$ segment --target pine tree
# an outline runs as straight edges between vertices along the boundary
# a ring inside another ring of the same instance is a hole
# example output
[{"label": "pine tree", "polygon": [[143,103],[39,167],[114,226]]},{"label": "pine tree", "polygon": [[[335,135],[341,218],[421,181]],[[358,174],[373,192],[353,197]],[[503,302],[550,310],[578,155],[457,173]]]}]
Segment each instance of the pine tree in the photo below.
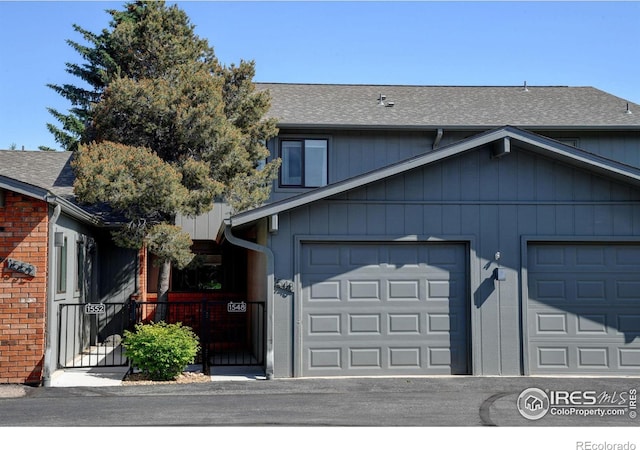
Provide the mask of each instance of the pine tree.
[{"label": "pine tree", "polygon": [[[119,245],[135,248],[145,245],[161,262],[158,293],[158,301],[167,301],[169,265],[184,267],[192,257],[189,236],[174,225],[177,214],[199,215],[211,210],[216,198],[224,198],[237,212],[261,204],[268,198],[272,179],[276,176],[279,160],[264,163],[269,153],[264,143],[278,132],[274,121],[262,119],[269,107],[269,94],[256,91],[252,81],[255,71],[254,63],[242,61],[238,66],[225,67],[219,63],[207,41],[196,36],[186,14],[176,6],[166,7],[164,3],[136,1],[125,5],[125,11],[109,11],[112,17],[111,28],[99,35],[84,33],[94,47],[74,46],[89,62],[83,66],[67,65],[73,72],[93,86],[93,91],[64,86],[58,91],[77,105],[64,119],[64,131],[69,133],[66,148],[78,150],[74,165],[76,172],[75,194],[81,202],[105,203],[126,218],[128,224],[113,236]],[[57,138],[66,139],[62,132]]]}]

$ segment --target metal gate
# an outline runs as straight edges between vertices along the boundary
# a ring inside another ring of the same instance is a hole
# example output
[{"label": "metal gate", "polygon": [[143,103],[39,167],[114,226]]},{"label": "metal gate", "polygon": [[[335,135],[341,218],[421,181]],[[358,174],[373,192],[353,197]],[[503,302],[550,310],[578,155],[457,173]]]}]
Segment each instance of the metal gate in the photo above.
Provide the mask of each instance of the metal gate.
[{"label": "metal gate", "polygon": [[65,304],[59,305],[58,328],[58,368],[110,367],[127,365],[128,361],[122,348],[121,342],[124,330],[131,328],[131,302],[124,303],[99,303]]},{"label": "metal gate", "polygon": [[125,330],[133,330],[135,324],[156,322],[179,323],[189,327],[198,335],[201,348],[195,362],[203,365],[203,372],[209,373],[209,366],[263,366],[265,357],[265,302],[205,300],[198,301],[184,301],[163,303],[130,301],[125,303],[71,304],[60,305],[58,350],[58,364],[60,368],[66,368],[122,366],[129,364],[121,344],[121,340]]}]

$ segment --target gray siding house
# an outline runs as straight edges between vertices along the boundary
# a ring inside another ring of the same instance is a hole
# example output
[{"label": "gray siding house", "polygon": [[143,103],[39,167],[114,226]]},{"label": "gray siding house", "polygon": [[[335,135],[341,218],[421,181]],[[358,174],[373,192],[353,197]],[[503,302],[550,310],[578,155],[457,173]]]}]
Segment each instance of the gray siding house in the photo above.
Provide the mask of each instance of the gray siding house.
[{"label": "gray siding house", "polygon": [[[237,214],[221,202],[209,214],[195,218],[179,217],[176,223],[189,232],[203,264],[191,269],[173,272],[169,302],[210,301],[223,311],[208,326],[218,334],[208,345],[213,366],[222,359],[216,348],[249,355],[252,362],[263,366],[267,377],[423,375],[640,375],[640,106],[590,87],[498,87],[327,85],[258,83],[257,88],[271,91],[271,117],[278,118],[279,135],[267,143],[272,157],[283,160],[269,203]],[[46,382],[65,359],[92,344],[62,313],[65,304],[153,302],[156,270],[147,255],[113,247],[108,231],[115,223],[99,209],[75,204],[70,153],[0,151],[0,317],[10,325],[0,329],[0,382]],[[265,304],[258,315],[243,309],[243,302]],[[5,354],[18,355],[24,363],[18,372]],[[32,264],[37,270],[25,274],[16,262]]]},{"label": "gray siding house", "polygon": [[266,374],[271,377],[394,375],[640,375],[640,106],[590,87],[465,87],[257,84],[272,93],[271,115],[279,120],[279,136],[268,143],[273,156],[283,159],[270,204],[226,218],[218,230],[217,241],[246,250],[247,298],[267,303]]}]

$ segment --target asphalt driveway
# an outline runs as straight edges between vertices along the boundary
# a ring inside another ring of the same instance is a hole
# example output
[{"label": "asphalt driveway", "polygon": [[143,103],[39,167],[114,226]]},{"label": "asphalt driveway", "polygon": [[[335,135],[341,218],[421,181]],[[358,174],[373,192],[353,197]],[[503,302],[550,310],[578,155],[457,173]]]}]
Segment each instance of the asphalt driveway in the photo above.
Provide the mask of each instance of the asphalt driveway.
[{"label": "asphalt driveway", "polygon": [[[411,427],[470,426],[619,427],[638,426],[640,422],[636,416],[633,394],[640,386],[640,378],[555,378],[533,377],[429,377],[425,378],[365,378],[256,380],[167,385],[49,388],[42,387],[34,388],[8,385],[0,386],[0,426],[7,426],[334,426]],[[538,392],[550,399],[543,414],[534,420],[523,415],[517,404],[524,391],[534,393],[528,400],[535,400]]]}]

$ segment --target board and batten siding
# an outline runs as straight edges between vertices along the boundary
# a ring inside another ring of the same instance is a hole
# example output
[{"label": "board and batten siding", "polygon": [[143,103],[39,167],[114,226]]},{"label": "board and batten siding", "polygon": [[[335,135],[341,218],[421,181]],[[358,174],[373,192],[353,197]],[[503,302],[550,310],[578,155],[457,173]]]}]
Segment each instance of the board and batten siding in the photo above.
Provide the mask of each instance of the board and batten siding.
[{"label": "board and batten siding", "polygon": [[[313,137],[329,139],[329,183],[335,183],[422,154],[432,152],[437,130],[414,131],[333,131],[329,133],[322,133],[300,130],[281,130],[281,137]],[[576,133],[538,130],[537,132],[555,139],[566,140],[576,139],[580,148],[607,158],[617,160],[632,166],[640,167],[640,133],[628,132],[629,133],[585,132]],[[205,240],[214,240],[223,221],[231,216],[231,208],[223,202],[216,202],[214,208],[208,213],[195,217],[178,216],[175,223],[189,233],[192,239]],[[478,130],[455,131],[445,130],[438,147],[442,147],[460,141],[479,132]],[[269,202],[282,200],[309,190],[305,189],[280,188],[276,179]],[[269,141],[268,146],[273,155],[278,155],[278,139]]]},{"label": "board and batten siding", "polygon": [[[471,333],[474,374],[495,375],[518,375],[522,374],[521,307],[522,236],[569,237],[602,240],[640,235],[640,190],[624,184],[515,147],[511,153],[499,159],[491,159],[490,149],[478,149],[321,201],[280,214],[278,232],[269,236],[269,245],[275,252],[275,278],[295,280],[300,242],[310,239],[324,241],[339,240],[376,241],[400,239],[461,241],[469,243],[470,268],[469,305],[473,327]],[[294,314],[296,294],[293,299],[275,299],[276,342],[276,376],[291,376],[295,333]],[[498,265],[495,259],[496,252],[500,252],[499,264],[506,271],[506,280],[498,282],[492,277]]]},{"label": "board and batten siding", "polygon": [[[296,131],[281,131],[280,137],[269,142],[269,148],[273,155],[279,156],[279,139],[290,138],[307,138],[328,139],[329,143],[328,152],[328,180],[330,184],[334,183],[393,164],[400,161],[431,151],[435,136],[435,131],[334,131],[327,133]],[[278,201],[309,190],[308,189],[280,188],[277,179],[274,184],[270,201]]]},{"label": "board and batten siding", "polygon": [[577,146],[585,151],[599,155],[605,158],[613,160],[635,167],[640,167],[640,132],[636,131],[617,132],[605,131],[581,131],[580,133],[570,132],[560,132],[554,131],[542,133],[551,138],[566,142],[577,140]]},{"label": "board and batten siding", "polygon": [[[329,140],[329,183],[335,183],[422,154],[431,152],[437,135],[437,129],[420,131],[396,130],[381,131],[377,130],[362,130],[358,131],[334,130],[324,133],[314,130],[281,130],[280,137],[269,141],[268,146],[273,156],[278,156],[280,138],[325,138]],[[640,133],[632,131],[626,132],[535,130],[533,132],[571,144],[576,143],[578,147],[589,152],[636,167],[640,167]],[[451,130],[445,129],[438,144],[439,148],[458,142],[482,132],[484,130]],[[278,201],[306,191],[306,189],[280,188],[276,179],[270,201]]]},{"label": "board and batten siding", "polygon": [[195,240],[215,240],[218,232],[223,221],[231,216],[231,208],[224,202],[216,201],[212,210],[205,214],[195,217],[191,217],[180,215],[176,216],[176,225],[182,228],[185,232],[189,233],[190,237]]}]

